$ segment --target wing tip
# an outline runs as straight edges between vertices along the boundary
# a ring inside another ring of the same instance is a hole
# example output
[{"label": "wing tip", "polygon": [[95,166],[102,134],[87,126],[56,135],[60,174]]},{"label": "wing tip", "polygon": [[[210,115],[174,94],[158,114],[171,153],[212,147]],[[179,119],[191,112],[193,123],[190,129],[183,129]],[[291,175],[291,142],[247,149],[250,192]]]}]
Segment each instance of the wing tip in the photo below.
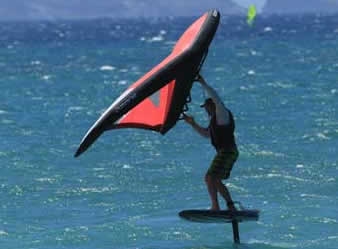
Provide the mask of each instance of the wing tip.
[{"label": "wing tip", "polygon": [[76,152],[75,151],[74,158],[80,157],[79,156],[83,153],[83,149],[82,151],[80,146]]}]

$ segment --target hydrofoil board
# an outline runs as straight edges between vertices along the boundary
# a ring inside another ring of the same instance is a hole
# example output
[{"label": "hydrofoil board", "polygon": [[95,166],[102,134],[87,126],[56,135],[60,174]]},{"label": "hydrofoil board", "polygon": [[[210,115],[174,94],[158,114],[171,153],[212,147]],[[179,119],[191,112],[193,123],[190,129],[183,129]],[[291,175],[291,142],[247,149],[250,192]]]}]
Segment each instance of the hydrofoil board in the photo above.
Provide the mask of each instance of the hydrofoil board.
[{"label": "hydrofoil board", "polygon": [[198,210],[194,209],[196,210],[184,210],[179,213],[179,216],[184,219],[194,222],[205,223],[230,223],[234,221],[241,222],[253,221],[257,221],[259,218],[259,210],[247,210],[249,209],[235,211],[225,210],[216,211],[210,210]]}]

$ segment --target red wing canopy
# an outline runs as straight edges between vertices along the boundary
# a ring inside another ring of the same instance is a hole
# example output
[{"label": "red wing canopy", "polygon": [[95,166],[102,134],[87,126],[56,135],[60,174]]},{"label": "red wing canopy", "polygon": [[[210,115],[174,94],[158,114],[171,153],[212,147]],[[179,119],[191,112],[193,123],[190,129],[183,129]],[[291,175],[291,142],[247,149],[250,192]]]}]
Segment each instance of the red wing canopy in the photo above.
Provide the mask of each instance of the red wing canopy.
[{"label": "red wing canopy", "polygon": [[205,58],[210,44],[218,27],[220,17],[219,12],[215,10],[211,10],[199,18],[185,31],[176,44],[171,54],[127,89],[101,116],[89,130],[82,140],[75,156],[78,156],[86,150],[103,132],[110,129],[125,128],[140,128],[154,130],[164,134],[174,126],[179,118],[187,102],[193,82],[201,67]]},{"label": "red wing canopy", "polygon": [[174,87],[175,87],[175,80],[165,86],[155,93],[144,100],[132,109],[119,120],[116,123],[116,128],[140,128],[149,129],[153,130],[160,131],[166,119],[169,112],[170,104],[172,100]]},{"label": "red wing canopy", "polygon": [[[174,98],[185,93],[178,93],[174,91],[177,78],[180,76],[180,69],[177,67],[177,73],[172,75],[173,77],[172,81],[150,96],[145,99],[132,109],[114,124],[111,128],[141,128],[153,130],[161,132],[163,135],[168,129],[164,131],[163,127],[165,127],[166,121],[169,121],[168,116],[170,109],[176,107],[172,104]],[[141,84],[145,84],[150,77],[167,66],[170,63],[191,47],[197,38],[210,13],[205,13],[189,27],[179,39],[170,55],[158,65],[136,82],[130,86],[128,90],[137,88]],[[190,79],[185,83],[189,84]]]}]

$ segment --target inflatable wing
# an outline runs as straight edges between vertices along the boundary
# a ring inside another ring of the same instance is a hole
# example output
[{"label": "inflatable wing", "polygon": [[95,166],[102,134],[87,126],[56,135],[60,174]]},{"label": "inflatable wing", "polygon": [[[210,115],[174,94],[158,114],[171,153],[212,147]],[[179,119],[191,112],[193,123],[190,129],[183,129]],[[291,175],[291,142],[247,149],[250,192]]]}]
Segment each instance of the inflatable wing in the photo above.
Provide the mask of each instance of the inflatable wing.
[{"label": "inflatable wing", "polygon": [[253,26],[252,25],[256,16],[256,9],[255,5],[250,5],[248,11],[247,18],[247,22],[249,26]]},{"label": "inflatable wing", "polygon": [[174,48],[171,54],[127,89],[101,116],[89,130],[82,140],[78,149],[75,154],[75,158],[82,153],[105,131],[118,128],[140,128],[152,130],[165,134],[171,128],[175,125],[181,114],[187,102],[193,82],[201,67],[218,26],[220,18],[219,12],[215,10],[211,10],[203,15],[190,26],[179,39]]}]

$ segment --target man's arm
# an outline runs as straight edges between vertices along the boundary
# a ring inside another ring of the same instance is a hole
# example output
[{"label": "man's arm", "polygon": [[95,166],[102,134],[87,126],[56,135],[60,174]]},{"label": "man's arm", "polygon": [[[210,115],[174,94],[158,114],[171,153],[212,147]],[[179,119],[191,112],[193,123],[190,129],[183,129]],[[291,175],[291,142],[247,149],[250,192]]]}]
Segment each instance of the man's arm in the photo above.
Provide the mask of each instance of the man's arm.
[{"label": "man's arm", "polygon": [[218,125],[225,125],[230,123],[230,116],[228,111],[225,107],[222,101],[214,89],[210,87],[201,75],[199,75],[198,81],[200,82],[202,86],[206,91],[209,97],[212,99],[216,106],[216,120]]},{"label": "man's arm", "polygon": [[200,125],[195,122],[194,118],[183,113],[183,117],[185,121],[193,127],[195,131],[196,131],[203,137],[208,138],[210,135],[208,129],[200,126]]}]

